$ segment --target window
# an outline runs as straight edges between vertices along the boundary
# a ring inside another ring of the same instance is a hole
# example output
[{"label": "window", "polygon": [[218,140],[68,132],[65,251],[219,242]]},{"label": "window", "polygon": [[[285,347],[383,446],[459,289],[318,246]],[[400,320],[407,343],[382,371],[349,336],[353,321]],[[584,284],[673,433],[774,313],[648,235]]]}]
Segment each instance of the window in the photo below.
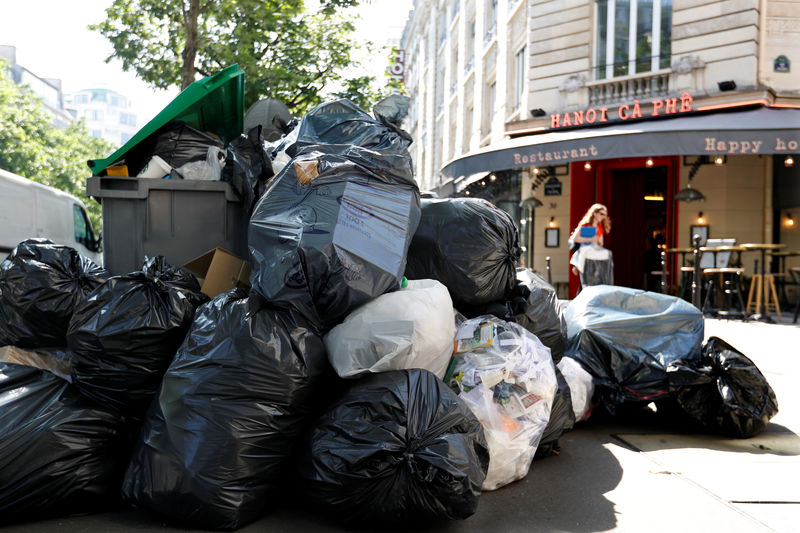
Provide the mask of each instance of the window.
[{"label": "window", "polygon": [[495,110],[496,94],[496,82],[492,81],[487,87],[486,96],[486,108],[483,114],[482,135],[485,136],[490,133]]},{"label": "window", "polygon": [[99,110],[90,110],[88,113],[88,118],[93,121],[102,121],[103,119],[103,112]]},{"label": "window", "polygon": [[129,141],[132,137],[132,135],[128,133],[122,133],[121,136],[121,143],[124,144]]},{"label": "window", "polygon": [[119,107],[124,105],[124,99],[118,96],[111,96],[111,105]]},{"label": "window", "polygon": [[657,70],[669,67],[671,58],[672,0],[599,0],[596,4],[596,31],[595,76],[597,80]]},{"label": "window", "polygon": [[464,141],[462,149],[462,153],[469,151],[470,145],[470,141],[472,133],[472,121],[474,108],[471,106],[467,108],[464,121]]},{"label": "window", "polygon": [[475,56],[475,47],[476,27],[476,23],[474,19],[469,23],[469,28],[467,32],[466,43],[466,48],[468,55],[465,62],[465,73],[468,73],[472,69],[473,65],[473,60]]},{"label": "window", "polygon": [[525,77],[527,73],[526,66],[526,46],[524,46],[515,54],[514,79],[514,85],[513,103],[515,111],[521,107],[523,97]]},{"label": "window", "polygon": [[74,100],[75,104],[87,104],[89,100],[88,95],[83,94],[85,95],[77,95]]},{"label": "window", "polygon": [[126,125],[135,126],[136,124],[136,120],[135,115],[128,113],[120,113],[120,123]]},{"label": "window", "polygon": [[102,130],[91,130],[91,132],[90,132],[92,136],[98,138],[102,138]]}]

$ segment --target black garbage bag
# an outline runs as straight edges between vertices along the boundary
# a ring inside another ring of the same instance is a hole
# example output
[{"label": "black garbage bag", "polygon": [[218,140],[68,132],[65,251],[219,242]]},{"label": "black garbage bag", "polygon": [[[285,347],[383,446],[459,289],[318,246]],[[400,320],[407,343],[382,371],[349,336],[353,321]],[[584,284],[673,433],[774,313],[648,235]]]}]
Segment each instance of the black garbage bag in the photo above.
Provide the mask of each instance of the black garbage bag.
[{"label": "black garbage bag", "polygon": [[290,485],[287,468],[291,469],[290,459],[312,415],[320,412],[326,397],[324,384],[332,378],[322,338],[313,333],[295,313],[266,307],[261,298],[238,289],[220,295],[199,309],[191,330],[165,375],[158,396],[151,406],[123,482],[123,498],[136,506],[151,510],[182,524],[209,529],[234,529],[254,520],[270,508],[270,502]]},{"label": "black garbage bag", "polygon": [[660,399],[668,393],[667,366],[674,361],[691,359],[700,355],[704,331],[703,315],[699,310],[686,301],[673,296],[622,287],[602,285],[584,288],[566,309],[565,315],[568,331],[568,345],[565,355],[576,359],[594,378],[601,403],[612,415],[621,404],[642,405]]},{"label": "black garbage bag", "polygon": [[525,299],[525,305],[523,310],[515,315],[514,321],[535,334],[544,345],[550,348],[554,363],[559,363],[566,349],[567,339],[567,330],[566,321],[555,288],[539,275],[528,269],[517,269],[518,287],[514,294],[521,293]]},{"label": "black garbage bag", "polygon": [[252,287],[274,305],[298,309],[320,332],[327,331],[340,322],[354,309],[383,294],[399,288],[405,268],[407,250],[419,220],[419,191],[412,179],[398,182],[350,160],[350,154],[361,151],[365,160],[371,152],[353,146],[345,148],[346,156],[315,152],[298,156],[276,176],[257,205],[250,221],[248,240],[252,265],[251,280]]},{"label": "black garbage bag", "polygon": [[141,418],[159,386],[163,374],[182,342],[191,324],[196,307],[209,299],[200,290],[197,280],[187,271],[169,265],[162,256],[147,259],[140,271],[110,278],[91,293],[88,298],[75,312],[67,337],[67,344],[72,353],[72,381],[82,393],[104,406],[108,406],[134,418]]},{"label": "black garbage bag", "polygon": [[549,420],[535,453],[535,458],[541,458],[553,455],[558,455],[560,452],[559,438],[574,427],[576,421],[573,409],[569,385],[560,370],[558,366],[555,366],[555,372],[557,383],[557,388],[552,406]]},{"label": "black garbage bag", "polygon": [[274,175],[268,149],[263,138],[261,126],[256,126],[229,143],[226,148],[226,162],[222,170],[221,179],[231,184],[240,199],[243,210],[250,216],[256,204],[265,191],[267,182]]},{"label": "black garbage bag", "polygon": [[487,201],[480,199],[458,198],[422,200],[422,217],[409,249],[405,276],[409,279],[435,279],[447,286],[456,308],[460,310],[462,306],[478,306],[494,302],[505,302],[511,294],[516,284],[516,263],[521,252],[518,232],[510,216]]},{"label": "black garbage bag", "polygon": [[347,393],[318,419],[308,439],[299,466],[299,482],[302,498],[346,523],[360,522],[372,525],[466,518],[475,512],[488,466],[489,456],[481,424],[463,401],[430,372],[422,369],[392,371],[374,374],[357,381]]},{"label": "black garbage bag", "polygon": [[123,420],[119,415],[92,403],[80,394],[66,381],[53,374],[33,367],[0,362],[0,524],[26,520],[39,520],[46,516],[78,513],[107,508],[118,499],[118,488],[124,462],[127,458],[119,444],[123,437]]},{"label": "black garbage bag", "polygon": [[688,420],[705,430],[739,438],[749,438],[762,432],[771,418],[779,411],[776,395],[764,376],[750,359],[726,342],[716,337],[710,337],[703,349],[702,357],[675,361],[669,365],[667,372],[671,394],[670,401],[674,401]]},{"label": "black garbage bag", "polygon": [[196,129],[186,123],[179,121],[171,121],[161,128],[155,136],[155,143],[152,155],[157,155],[174,168],[178,168],[187,163],[198,161],[205,161],[207,156],[209,147],[214,146],[221,149],[225,146],[222,141],[217,137]]},{"label": "black garbage bag", "polygon": [[109,273],[89,259],[80,255],[76,250],[68,246],[58,245],[47,239],[29,239],[18,244],[0,265],[0,346],[11,345],[27,348],[62,347],[66,345],[66,333],[75,308],[86,299],[87,294],[107,279]]},{"label": "black garbage bag", "polygon": [[410,138],[403,136],[387,117],[380,115],[384,120],[375,119],[348,99],[338,99],[318,105],[303,117],[296,129],[284,139],[277,151],[285,150],[288,155],[293,158],[306,151],[319,151],[323,145],[334,145],[333,153],[347,155],[347,146],[359,147],[374,153],[365,161],[358,161],[362,156],[357,152],[352,153],[355,160],[369,168],[376,158],[385,159],[389,168],[413,178],[412,162],[406,151],[411,142]]}]

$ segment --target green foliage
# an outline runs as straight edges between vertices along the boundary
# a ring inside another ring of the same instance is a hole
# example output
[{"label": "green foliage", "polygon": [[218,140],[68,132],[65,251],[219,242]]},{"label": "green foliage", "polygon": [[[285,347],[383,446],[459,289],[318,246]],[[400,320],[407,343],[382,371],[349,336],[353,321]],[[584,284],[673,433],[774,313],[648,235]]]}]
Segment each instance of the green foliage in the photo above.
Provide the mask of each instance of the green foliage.
[{"label": "green foliage", "polygon": [[100,204],[86,197],[85,181],[90,173],[85,162],[111,152],[114,148],[106,141],[90,136],[83,122],[74,123],[64,131],[52,126],[50,116],[39,99],[26,87],[18,87],[6,75],[6,64],[0,61],[0,168],[69,193],[84,200],[93,226],[97,231],[101,224]]},{"label": "green foliage", "polygon": [[354,27],[352,18],[343,14],[344,9],[358,5],[359,0],[323,0],[317,13],[306,13],[303,0],[114,0],[104,21],[89,27],[108,38],[114,50],[112,57],[120,59],[125,70],[135,72],[141,79],[160,89],[176,86],[184,87],[197,75],[208,76],[236,62],[246,75],[245,107],[264,97],[271,97],[283,101],[296,116],[301,116],[311,107],[321,102],[326,91],[344,87],[335,94],[364,102],[377,94],[370,87],[375,78],[359,76],[347,80],[342,73],[354,65],[353,52],[358,45],[351,37]]}]

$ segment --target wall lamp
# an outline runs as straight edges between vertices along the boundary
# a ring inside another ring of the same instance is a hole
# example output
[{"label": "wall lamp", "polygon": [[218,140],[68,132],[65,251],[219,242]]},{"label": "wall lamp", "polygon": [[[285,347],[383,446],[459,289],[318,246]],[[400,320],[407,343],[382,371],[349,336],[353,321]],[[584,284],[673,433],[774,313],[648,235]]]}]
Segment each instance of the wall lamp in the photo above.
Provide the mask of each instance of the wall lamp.
[{"label": "wall lamp", "polygon": [[546,115],[546,111],[543,109],[539,108],[535,108],[530,110],[532,117],[541,117]]},{"label": "wall lamp", "polygon": [[584,170],[588,171],[592,169],[592,164],[590,163],[592,162],[586,161],[584,165]]},{"label": "wall lamp", "polygon": [[787,212],[786,214],[786,218],[785,225],[788,227],[792,227],[796,224],[795,223],[793,216],[791,213]]},{"label": "wall lamp", "polygon": [[555,218],[552,216],[551,216],[548,222],[548,226],[549,228],[553,228],[557,227],[557,224]]},{"label": "wall lamp", "polygon": [[794,160],[792,156],[791,155],[787,155],[784,161],[785,168],[786,167],[793,167],[794,165]]},{"label": "wall lamp", "polygon": [[731,80],[727,80],[725,81],[719,81],[718,84],[720,91],[731,91],[736,89],[737,87],[735,81]]},{"label": "wall lamp", "polygon": [[699,211],[698,214],[696,221],[698,225],[705,225],[705,221],[704,214],[702,211]]}]

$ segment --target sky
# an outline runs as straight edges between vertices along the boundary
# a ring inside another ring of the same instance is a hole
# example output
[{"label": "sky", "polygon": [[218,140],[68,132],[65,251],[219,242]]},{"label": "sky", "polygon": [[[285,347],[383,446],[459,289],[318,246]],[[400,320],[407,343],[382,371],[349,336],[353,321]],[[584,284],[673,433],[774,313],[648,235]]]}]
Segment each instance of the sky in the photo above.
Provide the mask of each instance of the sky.
[{"label": "sky", "polygon": [[[0,0],[0,45],[16,45],[17,62],[41,78],[61,78],[63,91],[67,93],[89,88],[105,88],[113,90],[131,99],[133,109],[137,115],[137,124],[140,128],[167,105],[179,92],[177,88],[166,91],[154,90],[130,72],[124,72],[120,61],[103,62],[113,52],[110,43],[99,33],[88,30],[87,26],[102,20],[112,0]],[[413,6],[413,0],[371,0],[356,9],[360,17],[356,38],[370,40],[380,45],[386,44],[387,39],[399,39],[409,11]],[[385,64],[373,61],[369,74],[380,76]]]}]

